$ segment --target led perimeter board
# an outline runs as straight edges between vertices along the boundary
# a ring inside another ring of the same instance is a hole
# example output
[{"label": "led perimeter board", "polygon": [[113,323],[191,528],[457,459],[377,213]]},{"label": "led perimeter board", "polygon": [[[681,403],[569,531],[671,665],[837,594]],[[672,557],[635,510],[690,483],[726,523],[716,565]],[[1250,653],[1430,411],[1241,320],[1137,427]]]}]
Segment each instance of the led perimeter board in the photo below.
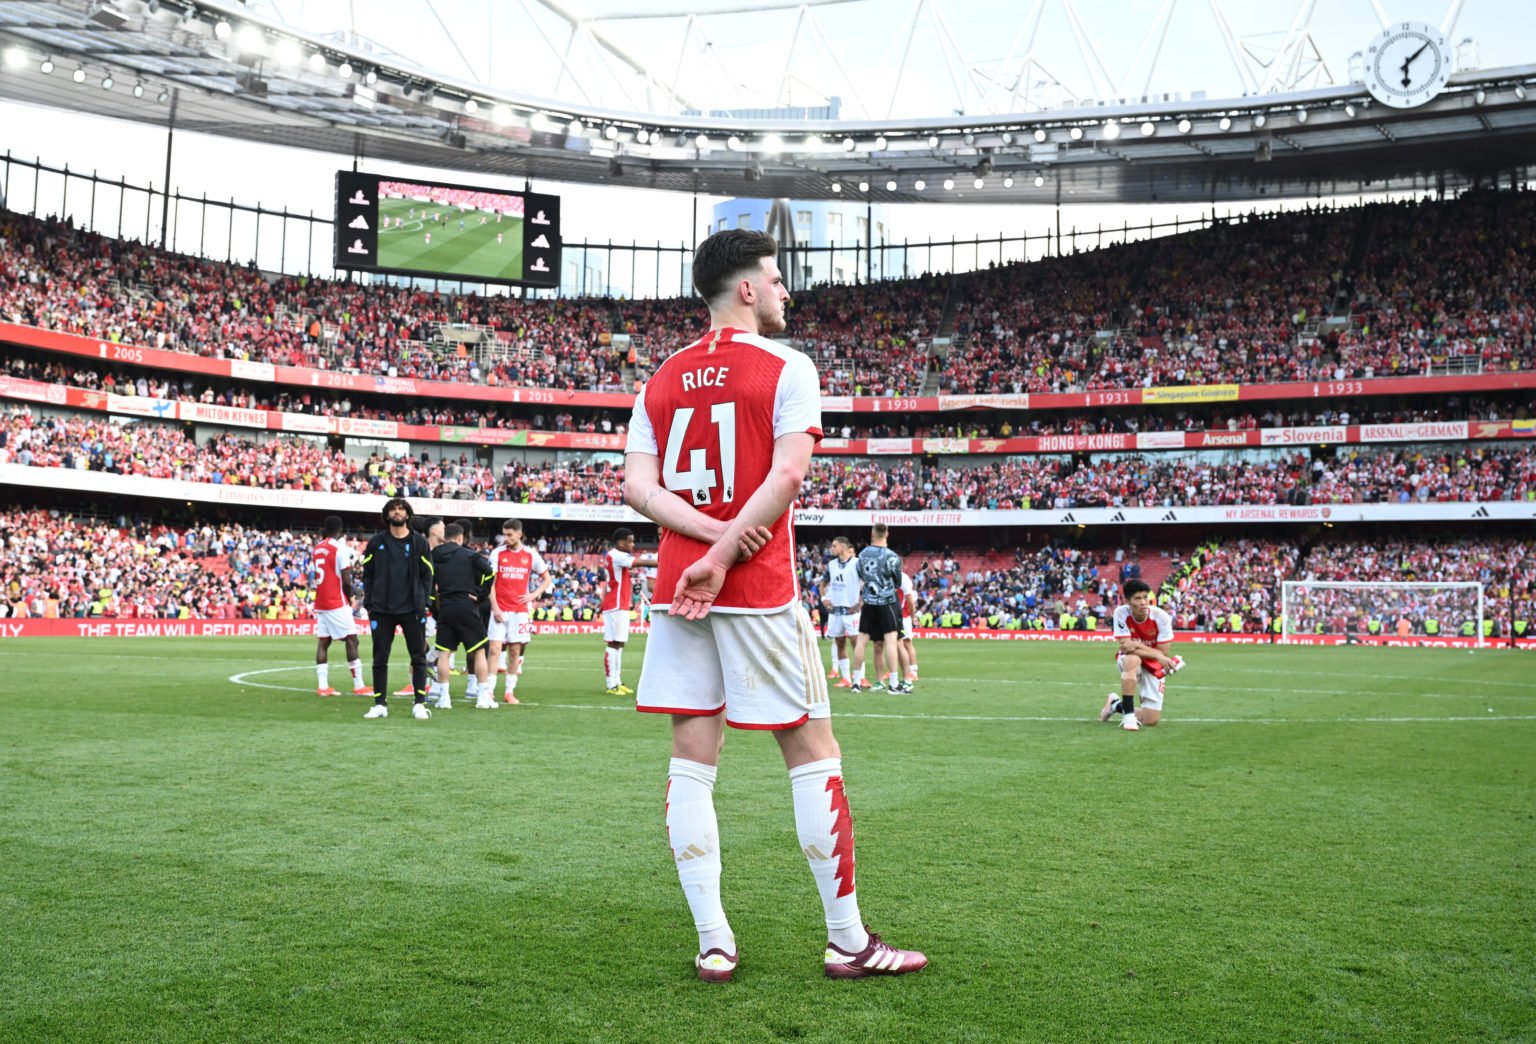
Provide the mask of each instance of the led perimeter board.
[{"label": "led perimeter board", "polygon": [[364,271],[549,288],[559,285],[561,258],[559,197],[397,178],[387,175],[342,171],[337,173],[334,263],[337,270]]}]

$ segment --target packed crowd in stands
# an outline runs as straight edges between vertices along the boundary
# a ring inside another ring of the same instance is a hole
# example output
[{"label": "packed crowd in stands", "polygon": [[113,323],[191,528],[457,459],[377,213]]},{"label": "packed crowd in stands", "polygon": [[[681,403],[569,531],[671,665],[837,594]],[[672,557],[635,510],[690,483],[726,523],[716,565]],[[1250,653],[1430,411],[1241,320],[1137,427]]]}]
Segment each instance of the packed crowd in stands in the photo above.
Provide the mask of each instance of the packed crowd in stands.
[{"label": "packed crowd in stands", "polygon": [[[265,530],[235,523],[171,525],[89,517],[44,510],[0,511],[0,618],[118,618],[295,619],[311,617],[315,580],[311,551],[319,533]],[[602,540],[537,536],[529,540],[545,554],[555,583],[541,602],[547,610],[598,608]],[[366,539],[367,533],[354,533],[354,544]]]},{"label": "packed crowd in stands", "polygon": [[[972,466],[922,465],[910,458],[815,457],[800,499],[809,508],[921,510],[997,510],[1094,507],[1147,507],[1449,501],[1536,501],[1536,446],[1450,443],[1430,451],[1374,447],[1344,448],[1331,458],[1293,451],[1265,460],[1227,451],[1221,463],[1184,455],[1098,454],[1082,459],[1050,455],[977,458]],[[94,471],[154,478],[277,489],[537,503],[622,504],[622,468],[599,459],[534,464],[509,461],[498,472],[466,453],[396,457],[376,452],[361,460],[329,447],[323,439],[278,435],[262,440],[225,432],[199,444],[185,428],[153,422],[120,422],[97,415],[35,416],[28,407],[11,407],[0,426],[0,463]]]},{"label": "packed crowd in stands", "polygon": [[[954,277],[934,276],[799,291],[789,312],[789,335],[819,362],[828,394],[911,395],[922,390],[931,364],[944,391],[1030,392],[1206,383],[1349,379],[1423,373],[1434,364],[1473,358],[1485,370],[1529,369],[1536,361],[1536,311],[1529,243],[1536,230],[1536,197],[1524,192],[1472,192],[1455,200],[1251,215],[1196,231]],[[417,288],[280,276],[98,236],[60,222],[0,213],[0,319],[109,340],[205,355],[396,376],[570,389],[625,389],[630,350],[602,336],[616,331],[636,336],[639,379],[703,329],[703,307],[693,299],[632,302],[444,294]],[[934,343],[948,297],[953,294],[956,342],[948,350]],[[1350,317],[1340,328],[1317,322],[1336,313]],[[465,327],[462,347],[442,325]]]}]

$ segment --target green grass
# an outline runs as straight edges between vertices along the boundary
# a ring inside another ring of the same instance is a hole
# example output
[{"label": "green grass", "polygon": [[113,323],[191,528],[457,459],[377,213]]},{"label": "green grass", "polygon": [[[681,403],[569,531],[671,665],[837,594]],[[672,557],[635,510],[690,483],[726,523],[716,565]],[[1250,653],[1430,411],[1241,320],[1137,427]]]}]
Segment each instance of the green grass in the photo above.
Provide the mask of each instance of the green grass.
[{"label": "green grass", "polygon": [[[452,206],[427,204],[407,199],[381,199],[379,204],[380,228],[378,240],[378,264],[385,267],[444,273],[448,275],[494,279],[519,280],[523,277],[523,219],[504,216],[499,224],[492,218],[482,226],[478,211],[462,213]],[[422,220],[423,211],[441,213],[440,221]],[[406,223],[399,230],[392,226],[397,217]],[[425,243],[426,232],[432,235],[431,245]],[[504,237],[500,244],[496,240],[498,232]],[[463,230],[458,229],[461,218],[465,226]],[[419,216],[411,218],[412,207]]]},{"label": "green grass", "polygon": [[[1104,646],[929,641],[917,694],[834,697],[859,845],[859,893],[865,917],[895,943],[928,951],[931,967],[907,978],[834,983],[820,976],[821,908],[795,837],[787,777],[768,736],[730,733],[718,788],[727,904],[744,958],[735,983],[707,987],[692,978],[693,929],[666,850],[662,813],[667,723],[602,697],[598,640],[543,638],[532,651],[519,709],[441,711],[430,720],[363,721],[364,700],[313,696],[309,640],[8,640],[0,738],[0,1039],[7,1041],[627,1040],[1452,1040],[1536,1038],[1536,957],[1532,865],[1536,860],[1536,692],[1529,654],[1440,650],[1190,648],[1190,670],[1170,682],[1163,726],[1132,735],[1094,720],[1115,673]],[[641,661],[638,639],[627,660],[632,685]]]}]

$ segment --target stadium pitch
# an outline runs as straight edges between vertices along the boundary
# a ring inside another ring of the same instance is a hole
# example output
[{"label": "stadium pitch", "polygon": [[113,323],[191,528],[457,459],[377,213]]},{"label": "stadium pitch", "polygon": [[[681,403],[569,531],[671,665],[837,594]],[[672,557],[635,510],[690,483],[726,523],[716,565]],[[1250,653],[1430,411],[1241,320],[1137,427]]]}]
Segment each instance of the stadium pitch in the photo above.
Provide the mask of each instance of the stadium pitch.
[{"label": "stadium pitch", "polygon": [[[743,958],[733,984],[695,981],[693,927],[667,851],[662,811],[668,723],[602,695],[599,639],[541,637],[533,644],[517,707],[478,713],[465,704],[416,722],[395,699],[387,721],[363,721],[366,699],[315,697],[312,640],[8,640],[0,755],[0,853],[8,886],[0,903],[0,1040],[877,1040],[1516,1039],[1536,1035],[1536,903],[1529,883],[1536,819],[1530,752],[1536,745],[1536,700],[1528,655],[1507,651],[1181,647],[1191,666],[1169,683],[1163,725],[1131,734],[1095,719],[1117,677],[1106,645],[982,642],[920,642],[922,679],[915,695],[833,694],[858,841],[858,887],[864,916],[896,944],[926,950],[932,964],[916,976],[840,983],[821,976],[821,905],[796,839],[787,775],[769,737],[730,732],[717,788],[727,902]],[[626,681],[635,684],[643,639],[635,640]]]},{"label": "stadium pitch", "polygon": [[474,210],[462,211],[452,206],[398,198],[382,198],[379,202],[378,264],[382,267],[437,273],[457,277],[520,281],[523,277],[523,218],[504,217],[498,222],[495,216]]}]

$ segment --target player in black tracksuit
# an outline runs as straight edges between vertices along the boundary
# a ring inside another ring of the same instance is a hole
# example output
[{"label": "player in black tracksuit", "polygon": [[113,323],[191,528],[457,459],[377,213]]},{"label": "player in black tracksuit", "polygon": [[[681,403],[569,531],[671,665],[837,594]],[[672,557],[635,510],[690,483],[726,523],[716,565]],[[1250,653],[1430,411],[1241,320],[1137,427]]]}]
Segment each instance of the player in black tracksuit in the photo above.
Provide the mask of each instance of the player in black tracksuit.
[{"label": "player in black tracksuit", "polygon": [[445,530],[445,541],[433,550],[435,597],[433,612],[437,622],[436,650],[439,656],[439,697],[447,696],[447,656],[461,646],[466,652],[465,670],[475,677],[477,694],[482,686],[489,695],[486,652],[487,628],[481,608],[489,603],[494,574],[487,560],[465,545],[466,534],[460,523],[450,523]]},{"label": "player in black tracksuit", "polygon": [[426,538],[411,528],[412,507],[402,498],[392,498],[382,511],[387,528],[370,538],[363,553],[364,603],[369,615],[373,657],[373,683],[376,707],[386,707],[388,684],[388,662],[396,628],[404,635],[410,659],[414,700],[419,705],[424,704],[427,696],[425,621],[428,603],[433,590],[433,568]]}]

